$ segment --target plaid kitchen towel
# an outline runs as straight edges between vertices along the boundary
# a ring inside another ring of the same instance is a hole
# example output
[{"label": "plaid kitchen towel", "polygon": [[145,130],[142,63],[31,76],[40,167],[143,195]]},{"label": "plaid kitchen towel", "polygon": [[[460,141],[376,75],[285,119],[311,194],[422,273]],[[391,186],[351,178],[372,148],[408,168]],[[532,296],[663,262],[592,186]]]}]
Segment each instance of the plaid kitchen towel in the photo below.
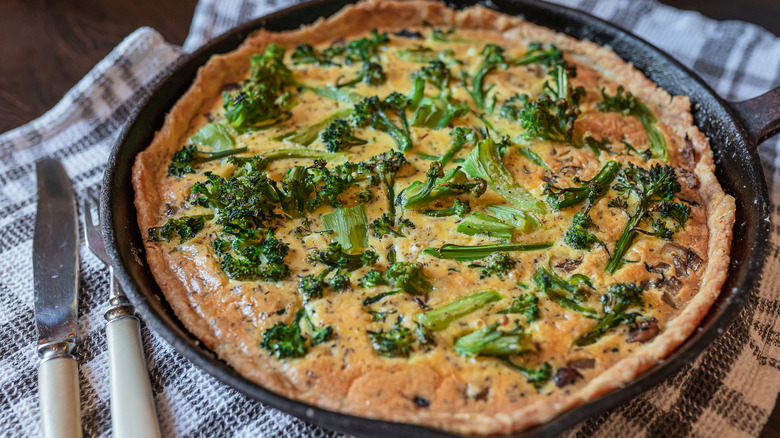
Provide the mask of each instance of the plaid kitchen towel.
[{"label": "plaid kitchen towel", "polygon": [[[47,155],[62,159],[81,200],[94,195],[100,185],[103,168],[118,130],[158,77],[181,56],[237,24],[291,4],[290,0],[202,0],[197,7],[188,38],[182,49],[166,43],[153,29],[143,28],[132,34],[102,61],[47,114],[28,124],[0,136],[0,306],[0,436],[39,436],[37,398],[37,357],[34,341],[31,251],[36,198],[34,162]],[[771,413],[780,385],[780,284],[780,232],[774,227],[762,286],[755,291],[734,324],[695,360],[665,382],[624,405],[577,425],[565,436],[757,436]],[[556,0],[560,3],[598,15],[649,40],[701,75],[722,96],[730,100],[747,99],[780,85],[780,39],[756,26],[734,21],[718,22],[695,13],[677,10],[648,0]],[[161,337],[143,328],[143,338],[163,433],[167,436],[339,436],[259,404],[220,383],[177,354]],[[110,436],[109,389],[103,315],[106,305],[108,274],[100,262],[82,247],[82,289],[79,312],[79,352],[83,423],[86,436]],[[759,147],[772,199],[772,220],[776,224],[780,214],[779,139],[775,137]]]}]

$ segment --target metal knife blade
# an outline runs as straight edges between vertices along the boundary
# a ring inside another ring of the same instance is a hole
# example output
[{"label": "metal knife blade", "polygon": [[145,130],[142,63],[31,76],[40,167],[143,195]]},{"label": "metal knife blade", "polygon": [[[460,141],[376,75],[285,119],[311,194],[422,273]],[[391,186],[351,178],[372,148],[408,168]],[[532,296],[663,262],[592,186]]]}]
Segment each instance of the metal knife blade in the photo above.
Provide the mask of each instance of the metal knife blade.
[{"label": "metal knife blade", "polygon": [[77,314],[79,271],[78,240],[78,227],[74,193],[71,182],[59,161],[47,158],[37,162],[36,169],[39,198],[33,243],[33,259],[35,302],[35,314],[39,353],[44,360],[53,355],[72,356],[75,349],[77,334]]}]

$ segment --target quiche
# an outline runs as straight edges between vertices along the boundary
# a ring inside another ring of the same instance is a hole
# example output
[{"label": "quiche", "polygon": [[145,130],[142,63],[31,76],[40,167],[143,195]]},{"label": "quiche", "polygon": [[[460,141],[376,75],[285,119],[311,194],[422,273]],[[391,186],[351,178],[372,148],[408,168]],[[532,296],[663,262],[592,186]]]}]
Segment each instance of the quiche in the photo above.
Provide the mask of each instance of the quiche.
[{"label": "quiche", "polygon": [[716,181],[712,154],[706,138],[693,123],[688,97],[670,95],[608,49],[478,6],[456,12],[437,2],[380,0],[350,5],[334,16],[293,31],[253,33],[236,51],[211,58],[169,114],[150,146],[137,156],[132,173],[139,226],[145,239],[146,260],[168,302],[185,327],[243,376],[279,394],[333,411],[384,420],[416,424],[462,434],[498,434],[516,432],[550,420],[562,412],[623,385],[666,356],[692,333],[715,299],[726,277],[735,204]]}]

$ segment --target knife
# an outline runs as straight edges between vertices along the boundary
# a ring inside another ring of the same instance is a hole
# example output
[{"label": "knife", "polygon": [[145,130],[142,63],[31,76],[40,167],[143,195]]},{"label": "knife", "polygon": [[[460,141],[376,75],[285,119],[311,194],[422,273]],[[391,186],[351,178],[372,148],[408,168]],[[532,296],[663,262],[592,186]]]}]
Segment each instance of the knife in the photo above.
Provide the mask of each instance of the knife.
[{"label": "knife", "polygon": [[78,230],[74,194],[71,182],[59,161],[47,157],[36,164],[37,181],[39,197],[33,243],[33,263],[36,327],[40,362],[38,370],[38,387],[42,432],[44,437],[70,438],[82,436],[78,368],[74,354],[76,349],[79,270],[78,243]]}]

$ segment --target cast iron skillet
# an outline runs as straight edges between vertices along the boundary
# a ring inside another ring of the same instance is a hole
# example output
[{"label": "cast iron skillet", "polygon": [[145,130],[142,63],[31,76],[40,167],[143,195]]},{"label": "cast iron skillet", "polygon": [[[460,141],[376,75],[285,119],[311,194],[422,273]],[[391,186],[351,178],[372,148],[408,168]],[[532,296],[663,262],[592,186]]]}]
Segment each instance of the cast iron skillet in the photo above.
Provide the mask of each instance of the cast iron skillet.
[{"label": "cast iron skillet", "polygon": [[[746,102],[728,103],[720,98],[693,73],[653,46],[622,29],[582,12],[533,0],[494,0],[488,6],[570,35],[608,46],[673,95],[688,95],[693,102],[695,122],[710,139],[717,163],[716,174],[725,191],[737,199],[737,213],[728,279],[719,298],[703,321],[699,330],[664,361],[644,373],[626,386],[564,413],[552,421],[517,435],[524,437],[554,436],[587,418],[624,402],[658,383],[695,357],[731,323],[758,282],[768,244],[769,212],[768,194],[756,145],[780,130],[780,87]],[[224,34],[179,63],[157,84],[150,96],[131,116],[111,154],[104,177],[101,204],[103,235],[118,279],[143,319],[188,359],[223,382],[268,405],[320,426],[365,437],[411,434],[426,437],[450,436],[442,432],[418,426],[367,419],[332,412],[282,397],[244,378],[222,361],[185,330],[166,303],[144,260],[142,239],[137,225],[131,171],[135,156],[147,146],[169,110],[190,85],[198,68],[212,55],[233,50],[254,30],[264,28],[274,31],[292,29],[341,10],[350,0],[317,0],[298,5],[253,21]],[[453,7],[465,7],[474,1],[458,0]]]}]

